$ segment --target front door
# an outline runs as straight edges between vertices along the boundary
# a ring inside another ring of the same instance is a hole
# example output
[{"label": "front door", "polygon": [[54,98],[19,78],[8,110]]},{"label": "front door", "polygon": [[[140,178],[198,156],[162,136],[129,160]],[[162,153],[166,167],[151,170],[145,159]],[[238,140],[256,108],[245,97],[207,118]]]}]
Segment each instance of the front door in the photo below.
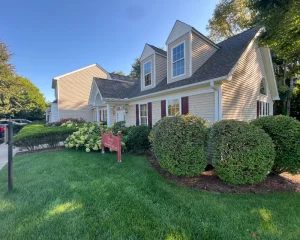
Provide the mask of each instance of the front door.
[{"label": "front door", "polygon": [[117,110],[116,117],[116,121],[119,122],[121,121],[125,121],[125,111],[123,110]]}]

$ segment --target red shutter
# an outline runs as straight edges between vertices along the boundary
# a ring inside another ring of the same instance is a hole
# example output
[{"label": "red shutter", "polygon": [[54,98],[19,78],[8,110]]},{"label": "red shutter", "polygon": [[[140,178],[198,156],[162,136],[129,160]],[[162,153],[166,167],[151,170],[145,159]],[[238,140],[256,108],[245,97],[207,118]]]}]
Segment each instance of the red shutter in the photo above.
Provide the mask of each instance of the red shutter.
[{"label": "red shutter", "polygon": [[260,101],[257,101],[257,118],[259,118],[260,110]]},{"label": "red shutter", "polygon": [[184,115],[188,114],[189,110],[188,105],[189,104],[188,101],[188,97],[182,97],[181,100],[181,114]]},{"label": "red shutter", "polygon": [[162,100],[161,103],[161,118],[165,117],[166,115],[166,100]]},{"label": "red shutter", "polygon": [[139,106],[140,105],[136,104],[136,124],[138,127],[139,123]]},{"label": "red shutter", "polygon": [[150,101],[148,104],[148,126],[151,127],[152,127],[152,104]]}]

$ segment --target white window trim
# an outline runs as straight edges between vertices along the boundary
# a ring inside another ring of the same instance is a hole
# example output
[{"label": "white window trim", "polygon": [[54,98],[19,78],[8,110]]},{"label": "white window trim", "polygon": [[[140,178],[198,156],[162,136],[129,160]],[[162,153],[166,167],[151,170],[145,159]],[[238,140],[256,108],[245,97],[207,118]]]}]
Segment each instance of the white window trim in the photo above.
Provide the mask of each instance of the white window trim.
[{"label": "white window trim", "polygon": [[[185,45],[186,47],[185,40],[183,40],[183,41],[176,45],[171,48],[171,79],[175,79],[183,76],[186,75],[186,50]],[[179,46],[179,45],[183,44],[184,44],[184,73],[176,76],[173,75],[173,49]]]},{"label": "white window trim", "polygon": [[147,120],[147,127],[149,123],[148,120],[149,116],[148,115],[148,104],[146,103],[142,103],[140,104],[139,105],[139,125],[142,125],[141,118],[141,105],[146,105]]},{"label": "white window trim", "polygon": [[[154,76],[153,71],[152,60],[150,60],[146,62],[143,64],[143,68],[142,77],[143,75],[142,79],[142,83],[143,89],[151,88],[153,85],[153,74]],[[151,76],[151,84],[147,86],[145,84],[145,73],[144,75],[145,65],[150,62],[150,66],[151,66],[150,70]]]},{"label": "white window trim", "polygon": [[179,100],[179,115],[183,114],[182,113],[181,98],[179,97],[175,97],[173,98],[167,98],[166,101],[166,116],[171,117],[175,117],[173,115],[169,116],[168,109],[168,101],[171,100]]}]

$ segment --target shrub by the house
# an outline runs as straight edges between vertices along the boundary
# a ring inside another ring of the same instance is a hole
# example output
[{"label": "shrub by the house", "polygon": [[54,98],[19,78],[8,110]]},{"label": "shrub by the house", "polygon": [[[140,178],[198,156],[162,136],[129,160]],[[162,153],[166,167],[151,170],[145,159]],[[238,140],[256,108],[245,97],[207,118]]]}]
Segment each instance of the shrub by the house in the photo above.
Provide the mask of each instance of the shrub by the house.
[{"label": "shrub by the house", "polygon": [[274,162],[275,155],[274,146],[271,138],[261,129],[246,122],[234,120],[223,120],[215,123],[212,127],[210,137],[210,142],[213,148],[213,160],[215,169],[219,177],[224,181],[230,183],[237,184],[258,183],[264,180],[265,178],[271,170]]},{"label": "shrub by the house", "polygon": [[125,124],[127,123],[125,121],[122,121],[114,123],[112,127],[111,128],[112,131],[114,135],[117,135],[118,131],[121,131],[122,135],[128,135],[128,126],[127,128]]},{"label": "shrub by the house", "polygon": [[296,173],[300,171],[300,122],[293,118],[286,116],[278,115],[280,116],[269,116],[260,118],[252,121],[252,124],[261,128],[271,137],[275,145],[276,154],[275,161],[273,167],[273,172],[280,172],[287,171],[292,173]]},{"label": "shrub by the house", "polygon": [[166,117],[155,124],[151,133],[151,139],[153,151],[158,159],[160,166],[175,175],[190,176],[195,176],[204,171],[207,164],[206,156],[206,152],[209,130],[205,120],[195,116],[189,115],[184,115],[186,116]]},{"label": "shrub by the house", "polygon": [[79,118],[64,118],[60,119],[60,120],[56,122],[53,122],[49,125],[56,126],[60,126],[68,122],[70,122],[80,124],[86,123],[86,122],[83,118],[77,119]]},{"label": "shrub by the house", "polygon": [[[97,151],[100,149],[101,145],[101,131],[107,129],[107,126],[102,123],[99,124],[95,123],[84,123],[84,125],[80,127],[78,127],[77,131],[76,131],[65,140],[65,147],[69,148],[84,149],[85,149],[86,152],[90,152],[92,150]],[[71,126],[71,123],[66,123],[67,126]]]},{"label": "shrub by the house", "polygon": [[125,143],[126,149],[128,152],[141,154],[146,152],[149,150],[150,146],[149,140],[150,128],[147,126],[132,126],[127,128],[127,135],[123,135],[122,139]]},{"label": "shrub by the house", "polygon": [[14,146],[25,148],[30,151],[34,151],[38,147],[48,146],[53,147],[58,147],[59,143],[65,140],[69,135],[73,133],[76,129],[72,127],[69,128],[64,126],[47,126],[40,124],[31,124],[23,127],[18,134],[13,137],[13,142]]}]

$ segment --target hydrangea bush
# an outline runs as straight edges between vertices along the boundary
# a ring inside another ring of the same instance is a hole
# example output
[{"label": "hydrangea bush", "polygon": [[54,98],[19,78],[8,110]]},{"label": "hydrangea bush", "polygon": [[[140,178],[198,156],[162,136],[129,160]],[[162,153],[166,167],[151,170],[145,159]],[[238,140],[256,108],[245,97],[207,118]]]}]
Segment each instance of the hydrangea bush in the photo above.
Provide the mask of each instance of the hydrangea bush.
[{"label": "hydrangea bush", "polygon": [[77,123],[70,122],[66,122],[64,126],[71,127],[77,127],[78,130],[68,137],[64,143],[66,148],[67,148],[85,149],[86,153],[92,151],[90,150],[97,151],[101,149],[101,131],[103,130],[107,131],[108,127],[102,123],[99,124],[95,123],[86,123],[82,126],[78,128]]}]

